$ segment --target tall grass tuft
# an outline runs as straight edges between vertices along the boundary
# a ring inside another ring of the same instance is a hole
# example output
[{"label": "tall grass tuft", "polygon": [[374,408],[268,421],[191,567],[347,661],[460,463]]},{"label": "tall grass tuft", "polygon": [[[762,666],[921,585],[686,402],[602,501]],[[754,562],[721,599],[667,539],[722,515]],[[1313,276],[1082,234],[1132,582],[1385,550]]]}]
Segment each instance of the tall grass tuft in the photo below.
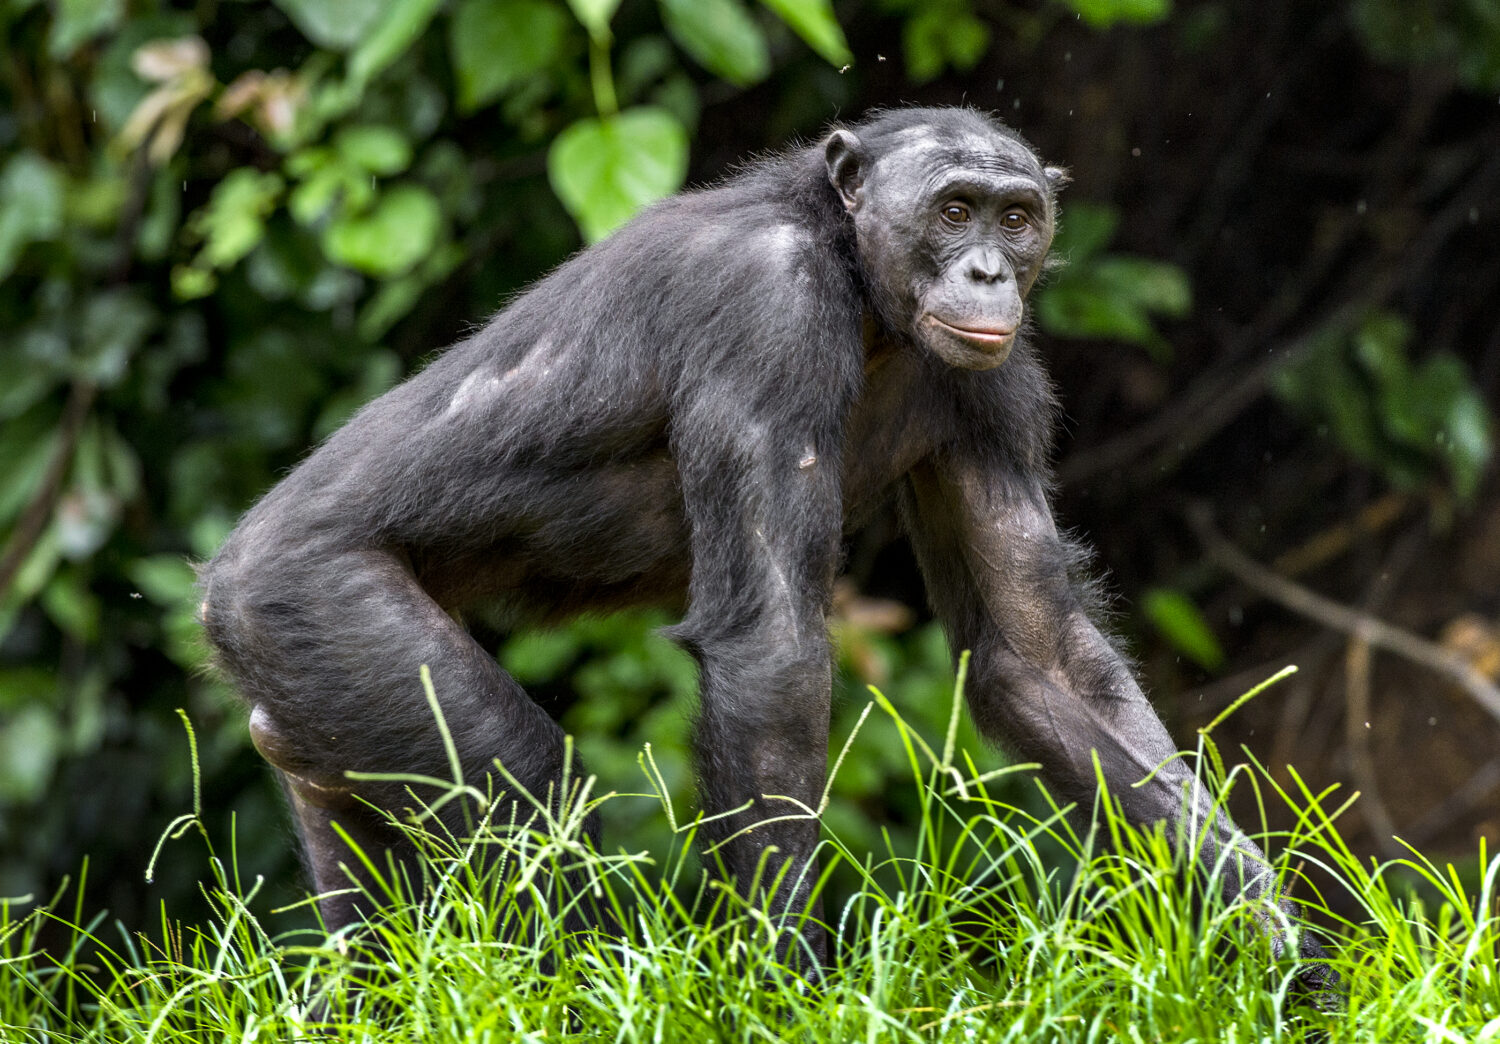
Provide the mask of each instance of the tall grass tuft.
[{"label": "tall grass tuft", "polygon": [[[1476,881],[1422,857],[1370,863],[1348,849],[1336,825],[1349,802],[1333,791],[1314,793],[1293,773],[1289,789],[1254,761],[1228,769],[1207,728],[1200,734],[1198,760],[1216,793],[1249,788],[1265,819],[1272,805],[1290,809],[1291,829],[1258,837],[1324,937],[1348,991],[1341,1011],[1326,1011],[1296,993],[1294,958],[1275,959],[1261,929],[1266,909],[1224,899],[1165,828],[1138,830],[1123,821],[1106,791],[1091,809],[1024,810],[993,796],[991,784],[1025,765],[983,772],[954,741],[954,726],[936,747],[908,727],[878,692],[869,708],[897,721],[920,803],[915,845],[857,852],[826,835],[817,890],[834,940],[832,965],[820,975],[777,962],[777,941],[798,928],[770,917],[702,870],[694,853],[699,821],[673,807],[647,748],[640,757],[645,793],[596,795],[594,780],[569,780],[562,800],[537,794],[531,819],[461,787],[443,799],[474,804],[473,830],[442,837],[412,821],[400,824],[423,846],[422,880],[409,881],[362,853],[378,877],[380,915],[362,929],[328,936],[277,932],[249,909],[260,882],[244,882],[214,848],[198,804],[167,831],[172,839],[194,832],[205,846],[211,919],[187,926],[164,917],[153,930],[131,933],[85,913],[80,885],[39,907],[0,903],[0,1040],[33,1042],[300,1041],[416,1042],[587,1041],[1500,1041],[1500,862],[1481,846]],[[605,801],[657,801],[674,837],[668,850],[595,852],[582,838],[583,814]],[[852,734],[834,766],[860,756],[860,737]],[[175,842],[158,855],[183,858]]]}]

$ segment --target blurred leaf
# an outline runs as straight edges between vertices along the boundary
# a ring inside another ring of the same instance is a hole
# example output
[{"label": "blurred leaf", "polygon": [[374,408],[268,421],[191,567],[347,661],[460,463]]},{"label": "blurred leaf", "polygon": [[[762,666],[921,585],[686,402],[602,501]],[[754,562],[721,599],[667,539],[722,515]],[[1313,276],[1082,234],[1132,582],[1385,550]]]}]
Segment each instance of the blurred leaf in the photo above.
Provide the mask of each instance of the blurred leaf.
[{"label": "blurred leaf", "polygon": [[597,41],[604,41],[610,38],[609,24],[620,4],[621,0],[567,0],[577,18],[589,32],[590,36]]},{"label": "blurred leaf", "polygon": [[1187,596],[1176,590],[1154,588],[1145,592],[1142,601],[1143,612],[1168,643],[1177,651],[1205,670],[1216,671],[1224,662],[1224,653],[1216,637],[1197,607]]},{"label": "blurred leaf", "polygon": [[225,268],[237,262],[259,243],[265,234],[264,218],[274,209],[284,187],[283,179],[275,173],[261,173],[249,168],[239,168],[230,172],[215,188],[207,205],[196,213],[191,220],[193,230],[206,241],[200,259],[212,268]]},{"label": "blurred leaf", "polygon": [[1067,6],[1079,14],[1085,22],[1096,28],[1107,28],[1117,23],[1140,24],[1149,24],[1164,20],[1172,11],[1172,0],[1064,0]]},{"label": "blurred leaf", "polygon": [[1353,457],[1381,471],[1390,483],[1409,488],[1430,479],[1436,469],[1446,471],[1455,493],[1462,499],[1473,498],[1493,451],[1492,421],[1483,399],[1458,357],[1440,352],[1414,366],[1407,354],[1411,328],[1397,314],[1376,312],[1351,333],[1330,329],[1314,340],[1306,352],[1280,369],[1272,386],[1279,397],[1303,415],[1327,425],[1334,437]]},{"label": "blurred leaf", "polygon": [[586,238],[592,242],[600,240],[648,204],[671,194],[681,187],[686,174],[688,154],[687,135],[681,124],[664,109],[638,106],[612,117],[579,120],[560,133],[548,153],[548,173],[555,191],[582,228]]},{"label": "blurred leaf", "polygon": [[127,566],[126,575],[144,596],[159,606],[174,607],[196,600],[196,574],[191,565],[181,556],[173,554],[158,554],[132,560]]},{"label": "blurred leaf", "polygon": [[44,588],[40,600],[43,609],[58,628],[76,641],[88,645],[98,640],[101,609],[100,600],[89,589],[85,577],[75,568],[60,571]]},{"label": "blurred leaf", "polygon": [[1083,203],[1070,206],[1054,241],[1054,254],[1066,262],[1040,287],[1035,311],[1044,330],[1063,337],[1116,339],[1145,347],[1159,363],[1170,358],[1170,345],[1155,328],[1151,316],[1183,317],[1191,308],[1191,286],[1185,273],[1173,264],[1140,257],[1100,253],[1114,234],[1118,217],[1112,208]]},{"label": "blurred leaf", "polygon": [[1109,206],[1082,201],[1068,204],[1061,214],[1051,249],[1052,255],[1070,265],[1085,261],[1103,250],[1112,239],[1117,229],[1119,217],[1117,209]]},{"label": "blurred leaf", "polygon": [[275,4],[285,12],[304,35],[318,46],[337,51],[346,51],[369,36],[392,6],[391,0],[274,0]]},{"label": "blurred leaf", "polygon": [[949,66],[962,73],[973,69],[988,47],[990,36],[989,28],[965,8],[944,5],[926,9],[908,19],[903,32],[903,47],[909,76],[920,84],[936,77]]},{"label": "blurred leaf", "polygon": [[22,151],[12,157],[0,178],[0,280],[9,275],[13,270],[22,250],[31,243],[49,240],[60,232],[63,221],[63,179],[50,163],[32,151]]},{"label": "blurred leaf", "polygon": [[652,84],[660,81],[674,71],[680,68],[671,44],[662,36],[653,34],[632,40],[624,48],[619,57],[615,75],[616,87],[622,100],[634,100]]},{"label": "blurred leaf", "polygon": [[[62,374],[57,370],[41,364],[21,351],[0,352],[0,420],[9,420],[19,415],[54,391],[62,381]],[[11,475],[9,457],[6,470],[8,481]],[[6,440],[0,438],[0,447],[6,446]]]},{"label": "blurred leaf", "polygon": [[349,80],[357,84],[363,84],[382,71],[410,48],[424,33],[438,10],[442,6],[443,0],[388,0],[384,15],[374,25],[350,57],[348,65]]},{"label": "blurred leaf", "polygon": [[528,630],[508,639],[499,653],[500,664],[520,683],[526,685],[558,678],[563,670],[573,662],[580,652],[582,645],[577,629],[563,628],[555,630]]},{"label": "blurred leaf", "polygon": [[44,706],[32,705],[24,708],[8,720],[4,729],[0,731],[0,797],[19,802],[33,802],[45,792],[50,782],[61,746],[61,732],[57,714]]},{"label": "blurred leaf", "polygon": [[387,277],[407,271],[435,247],[442,225],[442,212],[436,199],[427,189],[411,184],[398,185],[381,195],[372,210],[365,214],[340,217],[329,225],[322,240],[325,251],[336,262],[377,277]]},{"label": "blurred leaf", "polygon": [[1489,91],[1500,88],[1500,7],[1491,0],[1354,0],[1350,9],[1351,19],[1368,49],[1374,56],[1392,64],[1441,66],[1455,71],[1460,81],[1470,88]]},{"label": "blurred leaf", "polygon": [[54,16],[48,42],[48,50],[53,58],[61,59],[69,56],[83,44],[117,26],[125,14],[125,0],[54,0]]},{"label": "blurred leaf", "polygon": [[833,66],[844,66],[853,60],[843,32],[834,15],[831,0],[762,0],[765,6],[771,10],[815,51]]},{"label": "blurred leaf", "polygon": [[1174,318],[1184,317],[1191,309],[1191,289],[1186,273],[1176,265],[1141,257],[1116,255],[1098,259],[1091,267],[1091,276],[1116,297],[1129,301],[1140,310]]},{"label": "blurred leaf", "polygon": [[572,23],[566,12],[553,3],[542,0],[466,0],[457,9],[450,23],[450,51],[457,79],[459,108],[467,113],[475,111],[562,60]]},{"label": "blurred leaf", "polygon": [[367,172],[379,175],[391,175],[405,170],[412,160],[411,144],[394,128],[376,125],[355,125],[339,129],[334,138],[334,146],[343,159]]},{"label": "blurred leaf", "polygon": [[85,302],[81,317],[79,342],[70,366],[75,373],[105,387],[113,386],[126,376],[131,358],[139,351],[149,333],[155,328],[158,317],[156,311],[142,296],[138,290],[114,289],[91,295]]},{"label": "blurred leaf", "polygon": [[676,42],[700,64],[713,73],[737,85],[746,86],[763,80],[770,71],[770,57],[762,31],[745,7],[737,0],[659,0],[666,28]]}]

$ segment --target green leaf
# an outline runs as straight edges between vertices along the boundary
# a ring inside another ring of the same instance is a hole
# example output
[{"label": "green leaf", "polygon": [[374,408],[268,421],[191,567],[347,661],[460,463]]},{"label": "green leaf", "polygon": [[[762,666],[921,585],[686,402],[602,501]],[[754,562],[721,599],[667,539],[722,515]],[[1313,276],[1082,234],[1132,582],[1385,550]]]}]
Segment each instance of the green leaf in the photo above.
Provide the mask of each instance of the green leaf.
[{"label": "green leaf", "polygon": [[318,46],[337,51],[346,51],[367,38],[389,12],[390,0],[273,0],[307,38]]},{"label": "green leaf", "polygon": [[853,57],[843,33],[834,15],[831,0],[762,0],[765,6],[771,10],[821,56],[830,63],[837,66],[848,64]]},{"label": "green leaf", "polygon": [[264,219],[274,208],[284,186],[282,178],[274,173],[261,173],[249,168],[236,168],[215,187],[208,203],[192,219],[193,229],[206,240],[200,259],[215,268],[224,268],[235,263],[259,243],[265,232]]},{"label": "green leaf", "polygon": [[63,224],[63,178],[50,163],[34,152],[23,151],[13,157],[0,176],[0,280],[11,273],[21,252],[30,243],[50,240],[60,232]]},{"label": "green leaf", "polygon": [[739,0],[659,0],[665,25],[672,38],[702,66],[724,79],[741,86],[747,86],[764,79],[770,71],[770,58],[765,39],[758,25]]},{"label": "green leaf", "polygon": [[1492,0],[1459,0],[1455,2],[1435,2],[1431,0],[1354,0],[1348,13],[1366,48],[1380,60],[1394,64],[1439,66],[1456,74],[1459,81],[1472,89],[1489,91],[1500,87],[1500,14]]},{"label": "green leaf", "polygon": [[438,9],[442,6],[443,0],[396,0],[389,4],[383,18],[375,25],[350,57],[348,65],[348,79],[357,84],[364,84],[395,61],[424,33]]},{"label": "green leaf", "polygon": [[450,52],[457,79],[459,109],[471,113],[547,69],[560,64],[565,55],[568,36],[572,24],[566,12],[554,4],[540,0],[465,0],[450,20]]},{"label": "green leaf", "polygon": [[1215,635],[1194,603],[1181,592],[1154,587],[1146,592],[1142,601],[1143,612],[1164,638],[1174,649],[1204,669],[1211,671],[1217,670],[1224,662],[1224,653]]},{"label": "green leaf", "polygon": [[53,6],[55,11],[48,42],[48,48],[52,58],[61,59],[68,57],[84,43],[115,28],[125,13],[125,0],[59,0]]},{"label": "green leaf", "polygon": [[112,289],[90,295],[83,304],[76,345],[71,362],[72,372],[106,387],[115,385],[127,374],[131,361],[158,323],[158,313],[141,295],[139,290]]},{"label": "green leaf", "polygon": [[1409,359],[1410,326],[1394,313],[1377,312],[1367,316],[1356,330],[1331,329],[1318,335],[1306,351],[1279,370],[1272,385],[1278,396],[1310,419],[1326,425],[1339,444],[1354,458],[1380,471],[1391,484],[1409,488],[1431,480],[1436,472],[1445,471],[1456,494],[1463,500],[1475,495],[1493,452],[1492,421],[1484,401],[1460,359],[1449,353],[1437,353],[1415,367]]},{"label": "green leaf", "polygon": [[139,592],[154,604],[165,607],[175,607],[194,600],[197,581],[196,573],[184,557],[173,554],[158,554],[132,560],[127,564],[126,573]]},{"label": "green leaf", "polygon": [[1070,265],[1076,265],[1101,252],[1113,238],[1118,225],[1118,213],[1113,207],[1087,202],[1067,204],[1062,214],[1053,241],[1051,253]]},{"label": "green leaf", "polygon": [[388,126],[372,125],[342,127],[335,136],[334,145],[342,159],[368,172],[379,175],[389,175],[401,172],[409,166],[412,156],[411,145],[400,132]]},{"label": "green leaf", "polygon": [[522,685],[557,680],[565,669],[570,667],[583,646],[577,628],[564,628],[556,630],[528,630],[508,639],[497,656],[505,669]]},{"label": "green leaf", "polygon": [[50,782],[61,749],[61,730],[58,713],[44,706],[28,706],[10,718],[0,733],[0,796],[12,802],[29,802],[41,797]]},{"label": "green leaf", "polygon": [[427,190],[415,185],[398,185],[380,197],[371,211],[361,215],[340,217],[329,225],[323,236],[323,246],[330,259],[373,276],[384,278],[399,274],[411,268],[435,247],[442,224],[441,208],[435,197]]},{"label": "green leaf", "polygon": [[1079,14],[1085,22],[1096,28],[1107,28],[1117,23],[1144,25],[1162,21],[1172,12],[1172,0],[1065,0],[1066,5]]},{"label": "green leaf", "polygon": [[609,24],[620,4],[620,0],[567,0],[577,18],[586,28],[593,39],[601,42],[610,40]]},{"label": "green leaf", "polygon": [[937,7],[925,10],[909,19],[903,31],[903,46],[908,72],[913,80],[920,83],[933,79],[949,66],[959,71],[967,71],[973,68],[988,47],[990,32],[986,25],[966,10]]},{"label": "green leaf", "polygon": [[579,120],[560,132],[548,153],[548,172],[552,186],[591,243],[603,238],[646,205],[680,189],[686,174],[688,155],[687,134],[679,121],[664,109],[638,106],[612,117]]},{"label": "green leaf", "polygon": [[1118,298],[1128,301],[1139,310],[1175,318],[1185,316],[1191,308],[1191,287],[1186,273],[1176,265],[1142,257],[1116,255],[1098,259],[1092,267],[1092,276]]}]

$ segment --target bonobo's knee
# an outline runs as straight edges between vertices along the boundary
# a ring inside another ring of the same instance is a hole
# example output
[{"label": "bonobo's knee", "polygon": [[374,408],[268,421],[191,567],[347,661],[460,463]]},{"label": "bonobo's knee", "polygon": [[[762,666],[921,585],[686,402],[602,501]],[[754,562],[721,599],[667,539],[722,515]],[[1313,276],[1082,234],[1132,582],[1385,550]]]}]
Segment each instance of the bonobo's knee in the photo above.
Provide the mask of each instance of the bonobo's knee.
[{"label": "bonobo's knee", "polygon": [[294,797],[312,806],[330,810],[346,809],[356,803],[353,788],[337,775],[310,765],[305,757],[300,757],[296,737],[279,728],[263,705],[256,705],[250,713],[249,730],[252,742],[264,759],[283,774]]}]

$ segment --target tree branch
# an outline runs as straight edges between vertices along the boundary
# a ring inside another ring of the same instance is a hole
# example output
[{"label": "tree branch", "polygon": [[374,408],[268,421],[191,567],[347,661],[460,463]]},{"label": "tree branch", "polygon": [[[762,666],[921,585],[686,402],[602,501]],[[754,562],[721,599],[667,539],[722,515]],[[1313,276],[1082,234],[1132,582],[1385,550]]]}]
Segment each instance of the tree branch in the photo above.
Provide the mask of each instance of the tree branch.
[{"label": "tree branch", "polygon": [[1214,529],[1208,510],[1200,505],[1189,508],[1186,518],[1210,560],[1252,590],[1292,611],[1445,676],[1460,687],[1495,720],[1500,723],[1500,691],[1466,659],[1422,637],[1320,595],[1265,568],[1240,551]]}]

